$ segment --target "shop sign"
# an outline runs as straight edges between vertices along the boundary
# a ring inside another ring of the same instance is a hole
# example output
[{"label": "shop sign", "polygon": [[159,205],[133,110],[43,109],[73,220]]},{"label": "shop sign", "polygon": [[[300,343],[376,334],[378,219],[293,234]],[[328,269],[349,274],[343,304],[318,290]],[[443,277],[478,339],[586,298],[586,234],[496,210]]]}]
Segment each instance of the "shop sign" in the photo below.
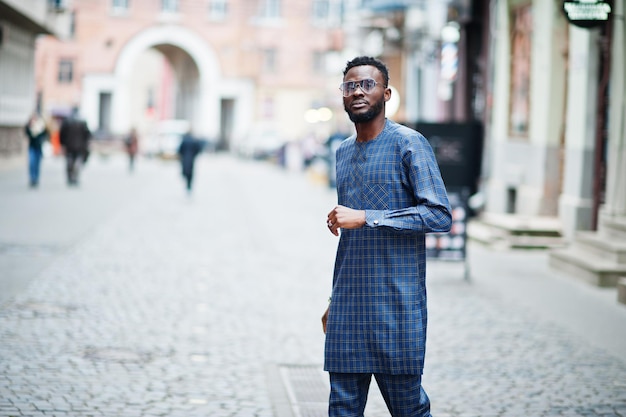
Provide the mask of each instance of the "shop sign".
[{"label": "shop sign", "polygon": [[609,19],[612,11],[611,0],[563,0],[563,10],[567,19],[570,23],[582,28],[594,28],[603,26]]}]

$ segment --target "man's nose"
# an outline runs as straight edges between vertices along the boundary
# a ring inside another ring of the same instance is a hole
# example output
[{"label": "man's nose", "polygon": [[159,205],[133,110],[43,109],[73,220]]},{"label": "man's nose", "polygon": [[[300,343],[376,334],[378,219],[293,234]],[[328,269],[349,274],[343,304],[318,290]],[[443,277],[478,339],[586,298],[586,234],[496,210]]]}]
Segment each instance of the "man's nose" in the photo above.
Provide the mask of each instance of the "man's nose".
[{"label": "man's nose", "polygon": [[357,94],[364,95],[365,93],[362,87],[361,88],[361,84],[356,84],[353,94],[353,95],[359,93]]}]

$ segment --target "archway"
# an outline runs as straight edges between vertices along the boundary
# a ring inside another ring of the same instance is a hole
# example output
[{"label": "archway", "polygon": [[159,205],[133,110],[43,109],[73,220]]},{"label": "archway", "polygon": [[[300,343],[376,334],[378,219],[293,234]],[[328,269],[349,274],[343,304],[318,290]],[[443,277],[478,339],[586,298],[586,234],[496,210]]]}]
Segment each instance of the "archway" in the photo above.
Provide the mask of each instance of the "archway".
[{"label": "archway", "polygon": [[133,86],[133,80],[137,70],[136,63],[138,58],[151,49],[158,51],[166,58],[176,74],[176,90],[173,95],[173,108],[170,114],[172,118],[183,118],[189,120],[195,133],[201,137],[214,138],[219,130],[219,94],[217,88],[220,77],[218,63],[215,55],[205,41],[187,29],[177,26],[164,26],[151,28],[143,31],[130,40],[121,51],[115,70],[111,113],[112,115],[111,126],[114,133],[123,134],[129,131],[133,124],[133,106],[136,101],[132,98],[136,90]]},{"label": "archway", "polygon": [[129,85],[130,93],[129,111],[130,125],[137,130],[142,141],[142,151],[151,154],[159,150],[159,134],[182,133],[188,125],[194,129],[202,115],[198,115],[199,81],[199,71],[197,65],[187,52],[175,46],[169,45],[157,45],[140,53],[135,59]]}]

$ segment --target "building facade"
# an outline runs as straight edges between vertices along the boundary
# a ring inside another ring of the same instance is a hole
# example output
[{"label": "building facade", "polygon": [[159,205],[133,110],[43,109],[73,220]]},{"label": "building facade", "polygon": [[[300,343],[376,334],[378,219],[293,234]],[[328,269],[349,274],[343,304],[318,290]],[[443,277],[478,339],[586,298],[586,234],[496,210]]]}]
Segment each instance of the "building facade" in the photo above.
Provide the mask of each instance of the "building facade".
[{"label": "building facade", "polygon": [[544,0],[524,1],[496,1],[496,9],[492,16],[491,30],[493,75],[489,94],[491,105],[487,122],[489,126],[488,151],[486,155],[487,176],[483,185],[487,198],[486,212],[512,214],[529,217],[553,217],[558,215],[558,201],[562,185],[563,161],[562,157],[565,140],[566,112],[568,29],[565,19],[558,9],[558,3]]},{"label": "building facade", "polygon": [[[486,120],[486,147],[482,187],[486,197],[485,219],[505,219],[520,232],[534,233],[542,229],[558,230],[566,247],[550,251],[550,264],[596,285],[615,286],[626,273],[626,186],[624,89],[624,1],[556,2],[549,0],[507,0],[495,2],[490,24],[492,73],[486,93],[489,105]],[[576,22],[564,12],[569,3],[580,4],[586,11],[593,10],[593,21]],[[502,221],[498,226],[507,227]]]},{"label": "building facade", "polygon": [[23,134],[23,130],[31,114],[38,109],[38,104],[35,83],[35,46],[37,36],[41,34],[56,35],[64,35],[69,29],[69,16],[62,5],[49,2],[45,0],[1,0],[0,5],[0,159],[3,164],[12,159],[19,158],[24,151],[26,144]]},{"label": "building facade", "polygon": [[342,49],[341,14],[340,2],[333,0],[313,0],[294,2],[274,0],[111,0],[105,1],[73,0],[71,6],[73,17],[72,34],[66,39],[41,38],[37,48],[38,68],[37,89],[41,93],[44,112],[62,115],[77,105],[93,131],[102,136],[123,135],[135,126],[145,136],[162,120],[185,119],[197,135],[218,142],[225,148],[233,147],[250,138],[270,137],[284,141],[297,140],[309,134],[325,135],[332,130],[334,120],[315,123],[304,121],[307,111],[325,107],[338,108],[337,87],[341,79],[341,68],[329,68],[328,61]]},{"label": "building facade", "polygon": [[[367,23],[360,22],[356,44],[347,37],[346,45],[361,44],[366,51],[370,32],[382,30],[386,45],[379,53],[399,71],[394,74],[404,80],[400,119],[409,122],[429,121],[448,123],[480,121],[484,124],[482,170],[479,187],[484,205],[480,218],[473,223],[488,224],[491,233],[471,235],[489,243],[503,243],[511,247],[560,247],[549,252],[551,266],[596,285],[621,287],[626,302],[626,158],[625,68],[624,1],[588,1],[516,0],[457,2],[371,1]],[[455,42],[456,66],[451,72],[446,49],[450,42]],[[394,44],[393,21],[401,22],[400,41]],[[448,37],[448,27],[457,27],[459,36]],[[583,12],[570,15],[564,12],[577,7]]]},{"label": "building facade", "polygon": [[[562,217],[574,228],[568,247],[550,253],[550,262],[556,268],[570,272],[593,284],[603,286],[618,286],[618,299],[626,305],[626,109],[625,105],[626,89],[626,36],[623,17],[626,9],[623,1],[615,1],[611,19],[605,27],[591,30],[570,26],[572,49],[578,48],[572,65],[582,74],[578,79],[570,79],[570,86],[581,88],[588,99],[588,104],[602,110],[596,113],[591,108],[583,112],[574,105],[568,126],[571,136],[580,139],[570,144],[571,152],[578,158],[568,158],[572,165],[566,168],[570,187],[562,193]],[[576,135],[576,129],[585,127],[584,134]],[[578,205],[582,210],[574,211],[568,208]]]}]

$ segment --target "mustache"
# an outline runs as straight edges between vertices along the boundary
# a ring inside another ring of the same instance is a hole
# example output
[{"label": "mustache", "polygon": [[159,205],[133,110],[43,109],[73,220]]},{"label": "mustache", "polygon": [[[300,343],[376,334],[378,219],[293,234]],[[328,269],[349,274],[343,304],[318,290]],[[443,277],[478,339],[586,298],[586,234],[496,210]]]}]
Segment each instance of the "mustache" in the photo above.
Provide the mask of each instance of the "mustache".
[{"label": "mustache", "polygon": [[[369,109],[363,113],[353,112],[350,110],[353,103],[350,103],[350,106],[344,104],[344,109],[348,115],[351,121],[355,123],[365,123],[370,121],[377,117],[380,113],[384,111],[384,101],[380,100],[371,105]],[[368,102],[366,100],[360,99],[358,101]]]}]

